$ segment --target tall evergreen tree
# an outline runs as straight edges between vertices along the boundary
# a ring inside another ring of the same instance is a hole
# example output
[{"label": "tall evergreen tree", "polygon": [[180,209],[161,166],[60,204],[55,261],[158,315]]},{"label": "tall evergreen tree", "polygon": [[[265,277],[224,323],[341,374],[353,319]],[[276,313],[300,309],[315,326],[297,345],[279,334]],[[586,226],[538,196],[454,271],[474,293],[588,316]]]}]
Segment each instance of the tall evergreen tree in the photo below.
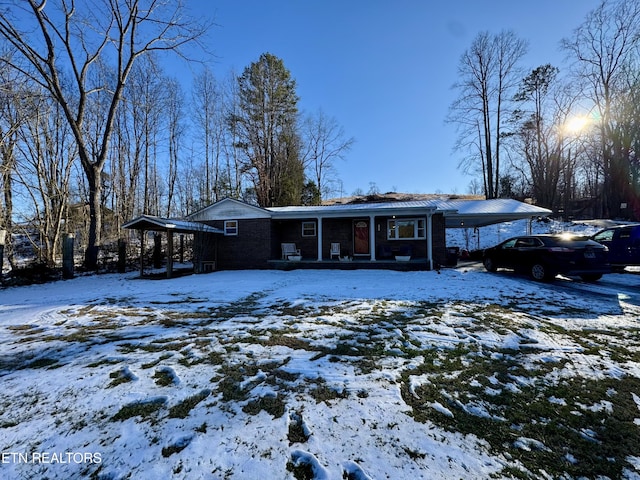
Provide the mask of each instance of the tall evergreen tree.
[{"label": "tall evergreen tree", "polygon": [[255,189],[256,199],[259,205],[265,207],[300,203],[304,181],[304,168],[301,157],[297,117],[297,104],[296,83],[280,58],[268,53],[260,55],[259,60],[248,66],[238,80],[239,109],[231,118],[239,139],[239,144],[245,156],[245,168],[250,176]]}]

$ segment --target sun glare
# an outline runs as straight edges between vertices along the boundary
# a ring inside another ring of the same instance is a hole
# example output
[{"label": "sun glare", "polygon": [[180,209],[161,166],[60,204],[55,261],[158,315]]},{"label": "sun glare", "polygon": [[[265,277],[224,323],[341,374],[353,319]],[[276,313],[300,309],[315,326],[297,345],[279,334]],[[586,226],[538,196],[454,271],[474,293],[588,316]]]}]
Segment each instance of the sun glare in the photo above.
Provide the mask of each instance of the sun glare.
[{"label": "sun glare", "polygon": [[574,116],[568,120],[565,124],[565,130],[569,133],[577,133],[583,130],[586,126],[589,121],[588,117],[584,116]]}]

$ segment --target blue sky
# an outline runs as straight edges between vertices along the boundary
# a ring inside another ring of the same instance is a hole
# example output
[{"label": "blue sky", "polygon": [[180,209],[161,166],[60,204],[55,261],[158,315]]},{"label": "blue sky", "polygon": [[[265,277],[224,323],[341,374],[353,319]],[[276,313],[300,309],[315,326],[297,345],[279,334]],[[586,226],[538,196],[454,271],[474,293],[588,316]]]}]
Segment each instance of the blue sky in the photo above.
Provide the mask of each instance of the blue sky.
[{"label": "blue sky", "polygon": [[600,0],[452,0],[447,2],[426,0],[187,0],[188,5],[213,18],[217,26],[212,30],[208,43],[216,58],[213,70],[220,77],[226,77],[232,69],[238,73],[266,51],[281,58],[296,80],[300,110],[312,112],[320,108],[344,127],[347,136],[353,136],[356,142],[344,161],[337,164],[345,195],[359,188],[366,192],[373,181],[381,192],[394,191],[413,193],[466,193],[471,178],[457,168],[460,157],[453,149],[456,137],[454,125],[444,123],[449,107],[455,97],[453,89],[459,58],[479,31],[499,32],[508,28],[529,42],[529,53],[523,61],[528,70],[549,62],[565,70],[568,64],[558,46],[561,39],[570,35]]}]

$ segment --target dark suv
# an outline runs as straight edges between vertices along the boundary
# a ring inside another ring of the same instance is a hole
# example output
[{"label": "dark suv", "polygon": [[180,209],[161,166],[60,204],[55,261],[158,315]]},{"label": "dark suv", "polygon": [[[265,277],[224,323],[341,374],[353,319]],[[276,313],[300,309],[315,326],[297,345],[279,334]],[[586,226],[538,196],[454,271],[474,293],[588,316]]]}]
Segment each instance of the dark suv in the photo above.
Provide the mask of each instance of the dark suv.
[{"label": "dark suv", "polygon": [[619,269],[632,265],[640,265],[640,224],[635,224],[631,225],[624,225],[605,229],[597,233],[590,238],[608,247],[609,251],[609,260],[612,266]]},{"label": "dark suv", "polygon": [[544,281],[553,279],[557,274],[577,275],[586,281],[597,281],[602,275],[611,271],[607,256],[607,247],[587,238],[562,234],[560,235],[535,235],[515,237],[483,251],[483,264],[488,271],[493,272],[500,268],[506,268],[529,273],[535,280]]}]

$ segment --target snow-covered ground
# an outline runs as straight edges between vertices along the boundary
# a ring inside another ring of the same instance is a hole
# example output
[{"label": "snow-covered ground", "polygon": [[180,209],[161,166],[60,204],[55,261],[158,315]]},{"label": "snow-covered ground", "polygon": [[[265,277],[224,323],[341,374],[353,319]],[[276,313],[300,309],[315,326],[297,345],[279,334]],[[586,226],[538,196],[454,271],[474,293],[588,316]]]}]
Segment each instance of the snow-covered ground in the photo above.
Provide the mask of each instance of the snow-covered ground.
[{"label": "snow-covered ground", "polygon": [[475,264],[439,272],[341,271],[229,271],[164,280],[139,280],[132,274],[79,277],[69,281],[0,290],[0,478],[195,479],[339,479],[558,478],[640,478],[640,274],[610,274],[593,291],[574,287],[570,279],[544,285],[510,273],[488,274]]}]

